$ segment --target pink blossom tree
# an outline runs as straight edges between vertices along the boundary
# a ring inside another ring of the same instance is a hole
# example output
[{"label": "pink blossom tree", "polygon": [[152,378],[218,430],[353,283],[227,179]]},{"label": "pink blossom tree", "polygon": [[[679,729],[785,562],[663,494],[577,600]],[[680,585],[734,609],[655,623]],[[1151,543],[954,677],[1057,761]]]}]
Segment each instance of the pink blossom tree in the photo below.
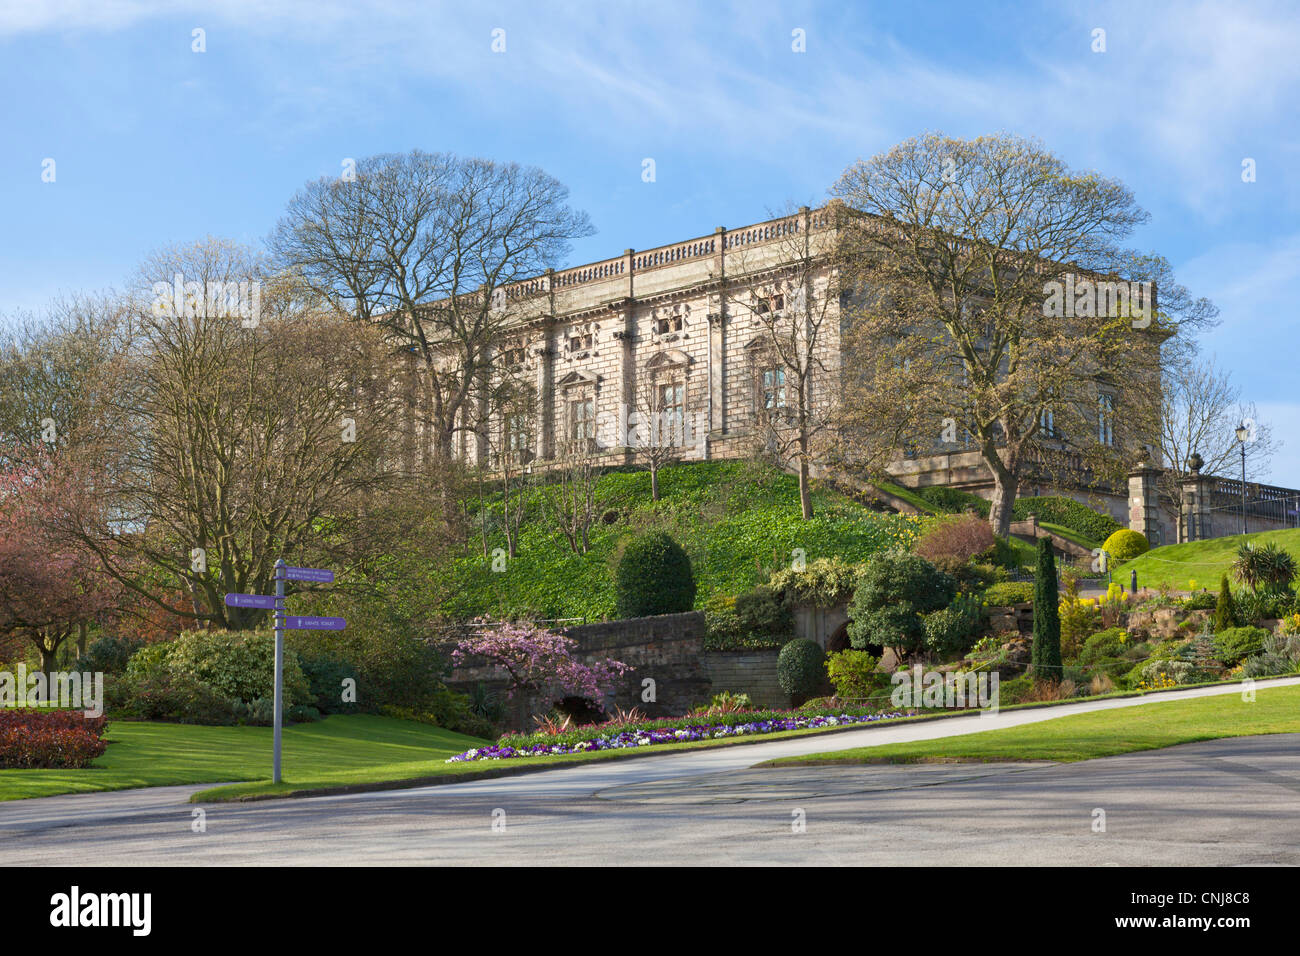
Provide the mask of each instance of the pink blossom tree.
[{"label": "pink blossom tree", "polygon": [[36,464],[16,465],[6,456],[8,467],[0,468],[0,637],[25,638],[37,649],[43,672],[53,671],[60,648],[75,632],[84,636],[86,627],[120,605],[119,585],[101,573],[94,555],[71,546],[51,530],[53,514],[68,507],[68,500],[94,493],[74,469],[60,469],[52,457],[39,458]]},{"label": "pink blossom tree", "polygon": [[582,697],[599,704],[613,686],[615,679],[630,669],[626,664],[609,658],[586,664],[574,657],[577,642],[558,633],[528,622],[494,622],[481,618],[474,622],[482,630],[461,640],[451,654],[454,665],[462,665],[480,659],[503,670],[511,683],[507,695],[512,698],[519,693],[534,695],[552,702],[568,697]]}]

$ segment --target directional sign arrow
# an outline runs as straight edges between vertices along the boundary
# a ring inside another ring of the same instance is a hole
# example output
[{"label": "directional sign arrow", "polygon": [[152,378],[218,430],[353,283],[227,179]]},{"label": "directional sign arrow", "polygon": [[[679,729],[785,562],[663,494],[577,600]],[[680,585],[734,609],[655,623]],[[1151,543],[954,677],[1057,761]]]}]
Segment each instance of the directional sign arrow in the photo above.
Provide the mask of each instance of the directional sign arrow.
[{"label": "directional sign arrow", "polygon": [[307,568],[285,567],[285,575],[287,580],[304,581],[322,583],[333,583],[335,574],[330,570]]},{"label": "directional sign arrow", "polygon": [[239,593],[226,593],[225,598],[225,604],[232,607],[245,608],[274,609],[276,597],[272,595],[259,595]]},{"label": "directional sign arrow", "polygon": [[343,630],[346,625],[345,619],[336,617],[286,616],[284,625],[285,629],[310,629]]}]

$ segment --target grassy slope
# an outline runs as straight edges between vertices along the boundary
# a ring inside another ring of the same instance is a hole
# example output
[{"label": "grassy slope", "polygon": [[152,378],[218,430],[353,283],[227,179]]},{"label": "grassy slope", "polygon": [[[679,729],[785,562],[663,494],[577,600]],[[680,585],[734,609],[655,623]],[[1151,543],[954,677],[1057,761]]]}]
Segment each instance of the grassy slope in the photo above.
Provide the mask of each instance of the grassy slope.
[{"label": "grassy slope", "polygon": [[773,766],[797,763],[840,764],[950,760],[994,761],[1009,760],[1074,761],[1218,738],[1277,733],[1300,733],[1300,686],[1258,689],[1256,702],[1247,702],[1235,693],[1196,699],[1152,703],[1130,708],[1066,716],[1035,724],[935,740],[846,750],[773,761]]},{"label": "grassy slope", "polygon": [[[0,770],[0,800],[176,784],[261,780],[271,777],[272,730],[268,727],[217,727],[145,722],[114,722],[106,733],[110,743],[106,753],[85,770]],[[350,782],[353,778],[417,776],[442,770],[445,758],[485,742],[424,724],[368,715],[335,715],[318,722],[287,727],[283,733],[283,778],[302,786]]]},{"label": "grassy slope", "polygon": [[1245,540],[1260,546],[1271,541],[1300,559],[1300,528],[1244,535],[1239,535],[1183,544],[1170,545],[1154,549],[1113,570],[1113,578],[1127,585],[1131,570],[1137,569],[1139,587],[1157,587],[1164,583],[1177,590],[1209,589],[1217,592],[1221,576],[1228,571],[1238,548]]},{"label": "grassy slope", "polygon": [[[459,559],[448,570],[451,596],[441,609],[451,617],[464,618],[490,612],[494,614],[522,613],[546,619],[577,617],[600,619],[613,616],[612,568],[624,542],[637,530],[655,526],[673,535],[691,555],[697,578],[696,608],[716,594],[735,594],[763,581],[774,567],[789,565],[793,549],[802,548],[808,560],[839,555],[856,562],[887,546],[908,546],[927,519],[876,513],[829,489],[819,488],[814,493],[815,517],[806,523],[800,519],[796,478],[773,468],[737,461],[677,464],[660,472],[661,502],[651,502],[648,472],[610,472],[601,477],[597,492],[602,509],[619,512],[618,521],[597,524],[591,531],[591,551],[576,555],[543,517],[544,503],[539,495],[529,505],[530,520],[522,533],[519,554],[497,573],[481,552]],[[494,503],[488,509],[489,547],[505,547]]]}]

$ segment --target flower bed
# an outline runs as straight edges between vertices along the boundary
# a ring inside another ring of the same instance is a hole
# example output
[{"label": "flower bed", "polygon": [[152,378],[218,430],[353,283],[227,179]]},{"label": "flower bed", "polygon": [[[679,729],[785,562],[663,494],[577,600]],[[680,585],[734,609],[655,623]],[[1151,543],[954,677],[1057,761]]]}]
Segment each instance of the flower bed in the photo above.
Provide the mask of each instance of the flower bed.
[{"label": "flower bed", "polygon": [[653,721],[612,730],[606,725],[597,725],[564,734],[504,737],[496,745],[472,749],[449,758],[447,762],[509,759],[572,754],[773,733],[785,731],[831,727],[873,722],[906,716],[901,712],[809,715],[789,712],[735,713],[707,718],[711,723],[699,723],[699,718]]},{"label": "flower bed", "polygon": [[106,743],[102,738],[107,723],[104,717],[87,717],[80,712],[30,708],[0,709],[0,768],[83,768],[106,750]]}]

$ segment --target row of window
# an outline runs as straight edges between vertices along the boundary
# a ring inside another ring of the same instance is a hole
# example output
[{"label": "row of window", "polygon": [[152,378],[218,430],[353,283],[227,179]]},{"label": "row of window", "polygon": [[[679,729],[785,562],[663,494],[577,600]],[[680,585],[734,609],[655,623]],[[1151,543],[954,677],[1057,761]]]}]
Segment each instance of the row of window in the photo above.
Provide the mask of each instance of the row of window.
[{"label": "row of window", "polygon": [[[1107,447],[1113,447],[1115,439],[1114,432],[1114,396],[1108,393],[1100,393],[1098,400],[1097,425],[1099,443]],[[1052,438],[1061,437],[1055,426],[1053,410],[1044,408],[1040,414],[1039,430],[1047,437]]]}]

